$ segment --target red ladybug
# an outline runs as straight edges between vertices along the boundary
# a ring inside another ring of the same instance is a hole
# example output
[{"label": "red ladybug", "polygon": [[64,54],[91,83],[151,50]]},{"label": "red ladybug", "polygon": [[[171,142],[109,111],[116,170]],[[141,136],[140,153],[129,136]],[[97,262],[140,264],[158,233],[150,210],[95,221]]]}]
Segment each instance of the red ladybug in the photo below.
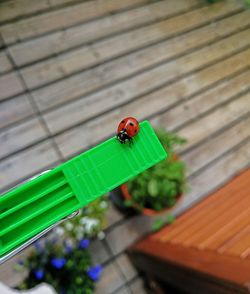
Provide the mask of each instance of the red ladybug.
[{"label": "red ladybug", "polygon": [[132,143],[132,137],[136,136],[138,133],[140,128],[139,125],[138,121],[134,118],[132,117],[128,117],[124,119],[119,123],[117,131],[117,139],[123,144],[125,144],[128,140],[128,142]]}]

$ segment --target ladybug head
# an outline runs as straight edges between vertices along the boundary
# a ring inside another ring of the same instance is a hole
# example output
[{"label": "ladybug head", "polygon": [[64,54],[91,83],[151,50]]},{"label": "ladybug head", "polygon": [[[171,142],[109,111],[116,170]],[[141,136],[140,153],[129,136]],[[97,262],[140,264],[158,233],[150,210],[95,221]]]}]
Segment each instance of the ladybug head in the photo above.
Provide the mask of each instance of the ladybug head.
[{"label": "ladybug head", "polygon": [[131,139],[128,135],[125,128],[123,128],[117,135],[117,139],[123,144],[127,143],[126,142],[126,141],[130,141]]}]

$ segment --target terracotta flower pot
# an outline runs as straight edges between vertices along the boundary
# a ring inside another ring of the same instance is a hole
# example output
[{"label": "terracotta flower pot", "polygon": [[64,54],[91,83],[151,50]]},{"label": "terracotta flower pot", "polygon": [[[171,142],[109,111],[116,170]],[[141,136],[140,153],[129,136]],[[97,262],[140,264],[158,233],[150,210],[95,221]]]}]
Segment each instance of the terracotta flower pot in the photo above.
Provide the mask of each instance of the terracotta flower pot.
[{"label": "terracotta flower pot", "polygon": [[[149,216],[154,216],[169,212],[172,210],[172,209],[181,198],[182,195],[176,197],[177,200],[174,206],[172,207],[167,207],[162,209],[158,211],[157,211],[153,209],[147,208],[143,208],[143,210],[141,210],[138,204],[134,203],[133,206],[136,210],[138,210],[142,211],[143,214]],[[126,184],[122,184],[120,187],[122,192],[122,196],[123,196],[125,200],[132,200],[132,196],[130,194],[128,190],[128,188]]]}]

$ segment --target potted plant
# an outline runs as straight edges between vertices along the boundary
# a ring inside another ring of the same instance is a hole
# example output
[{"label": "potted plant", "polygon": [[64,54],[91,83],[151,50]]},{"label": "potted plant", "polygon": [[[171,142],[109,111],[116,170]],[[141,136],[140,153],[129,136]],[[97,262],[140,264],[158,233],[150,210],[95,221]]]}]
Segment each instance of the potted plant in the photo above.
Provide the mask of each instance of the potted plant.
[{"label": "potted plant", "polygon": [[127,207],[132,207],[146,215],[155,215],[164,212],[174,206],[184,192],[186,186],[185,165],[179,158],[176,153],[176,147],[185,143],[187,141],[172,133],[166,132],[163,128],[155,130],[160,141],[168,154],[167,158],[140,174],[120,187],[119,195],[116,191],[116,196],[112,195],[112,199],[116,198],[114,204],[118,204],[117,196],[120,200],[119,204],[123,203]]},{"label": "potted plant", "polygon": [[45,238],[35,243],[33,249],[26,259],[20,261],[15,266],[16,270],[27,271],[27,277],[19,284],[18,289],[30,289],[42,283],[50,284],[59,293],[81,293],[88,294],[93,293],[95,284],[101,274],[103,268],[99,265],[92,265],[91,258],[88,248],[91,239],[97,237],[101,240],[105,236],[103,230],[106,224],[106,214],[108,207],[108,200],[105,195],[80,210],[78,215],[66,221],[56,228]]}]

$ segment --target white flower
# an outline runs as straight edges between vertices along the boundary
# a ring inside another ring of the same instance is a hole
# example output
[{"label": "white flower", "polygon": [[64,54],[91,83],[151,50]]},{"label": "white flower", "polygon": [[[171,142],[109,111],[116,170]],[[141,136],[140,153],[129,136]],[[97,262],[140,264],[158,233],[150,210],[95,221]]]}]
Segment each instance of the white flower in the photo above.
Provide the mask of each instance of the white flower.
[{"label": "white flower", "polygon": [[73,228],[74,227],[72,223],[71,222],[67,222],[66,224],[65,222],[65,228],[69,231],[71,231]]},{"label": "white flower", "polygon": [[98,219],[88,218],[88,219],[85,223],[85,228],[86,232],[90,233],[95,227],[99,225],[99,221]]},{"label": "white flower", "polygon": [[103,210],[104,209],[108,207],[108,205],[106,201],[101,201],[100,206]]},{"label": "white flower", "polygon": [[79,222],[80,222],[81,225],[85,225],[88,221],[88,217],[85,217],[81,218]]},{"label": "white flower", "polygon": [[58,236],[62,236],[64,233],[65,232],[63,228],[61,227],[57,227],[55,228],[55,232]]}]

